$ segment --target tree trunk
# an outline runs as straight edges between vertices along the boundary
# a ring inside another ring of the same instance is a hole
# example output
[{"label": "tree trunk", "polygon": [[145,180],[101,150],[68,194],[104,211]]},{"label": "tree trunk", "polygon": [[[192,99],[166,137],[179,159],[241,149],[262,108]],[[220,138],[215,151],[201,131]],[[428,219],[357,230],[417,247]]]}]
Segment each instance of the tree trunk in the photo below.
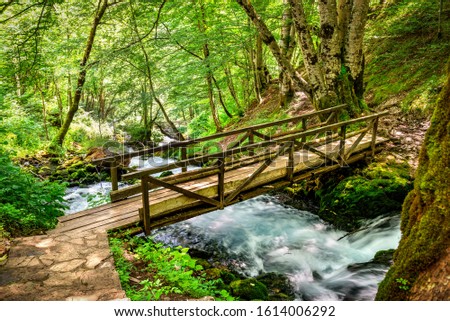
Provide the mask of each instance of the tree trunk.
[{"label": "tree trunk", "polygon": [[[282,54],[286,56],[286,59],[291,63],[295,45],[295,30],[292,21],[292,16],[290,8],[287,4],[288,4],[287,0],[282,0],[285,7],[282,17],[282,23],[281,32],[280,47]],[[281,71],[279,78],[280,90],[280,107],[286,107],[293,96],[294,93],[292,83],[288,75]]]},{"label": "tree trunk", "polygon": [[264,22],[259,16],[256,12],[254,8],[251,4],[249,0],[237,0],[237,2],[244,10],[257,29],[260,35],[263,42],[268,46],[282,71],[283,72],[290,77],[293,82],[311,98],[312,91],[307,81],[299,74],[282,53],[280,48],[273,35],[268,28]]},{"label": "tree trunk", "polygon": [[349,113],[356,116],[361,110],[361,102],[363,90],[362,80],[364,59],[362,47],[362,43],[369,4],[369,0],[342,0],[338,2],[336,0],[318,1],[318,10],[320,19],[319,48],[314,44],[310,28],[304,9],[302,0],[288,0],[300,48],[302,52],[303,60],[308,76],[308,81],[302,78],[293,66],[287,54],[277,44],[273,35],[256,12],[249,0],[237,0],[257,29],[264,43],[269,47],[281,70],[301,90],[305,92],[317,110],[328,108],[336,104],[345,103],[349,104]]},{"label": "tree trunk", "polygon": [[450,188],[449,182],[450,170],[450,59],[447,65],[447,80],[440,95],[422,146],[419,158],[419,164],[413,190],[408,195],[403,205],[401,220],[402,237],[394,256],[394,263],[388,272],[385,278],[380,284],[376,298],[378,300],[448,300],[450,296],[449,280],[450,270],[449,262],[450,254]]},{"label": "tree trunk", "polygon": [[231,72],[228,66],[225,66],[224,71],[226,76],[228,88],[230,92],[230,93],[234,100],[236,104],[236,106],[238,110],[242,110],[242,108],[236,93]]},{"label": "tree trunk", "polygon": [[87,69],[87,65],[94,42],[96,32],[102,18],[108,6],[108,0],[99,0],[96,13],[92,24],[89,36],[87,42],[82,60],[80,64],[80,70],[78,75],[77,86],[73,100],[73,101],[66,116],[65,120],[56,136],[54,138],[52,142],[49,147],[50,150],[56,151],[58,147],[62,147],[63,142],[75,115],[78,110],[83,88],[86,78]]},{"label": "tree trunk", "polygon": [[60,127],[62,125],[63,121],[63,111],[64,107],[63,106],[63,102],[59,88],[57,82],[55,78],[53,78],[53,82],[55,87],[55,92],[57,99],[59,114],[58,116],[59,120],[58,127]]},{"label": "tree trunk", "polygon": [[255,64],[256,74],[256,79],[259,92],[262,93],[267,87],[268,83],[266,78],[266,74],[265,70],[266,70],[264,62],[263,55],[262,40],[261,38],[258,34],[256,37]]},{"label": "tree trunk", "polygon": [[[210,105],[211,113],[217,132],[221,132],[223,129],[220,122],[218,115],[216,106],[214,101],[213,86],[213,77],[209,62],[208,61],[209,55],[210,55],[208,43],[206,41],[203,45],[203,55],[204,59],[203,60],[206,66],[207,73],[205,78],[207,84],[209,104]],[[206,30],[206,24],[205,11],[203,1],[200,4],[200,13],[201,17],[198,22],[198,28],[203,34]]]},{"label": "tree trunk", "polygon": [[43,125],[47,142],[49,139],[48,127],[47,122],[47,111],[45,101],[45,97],[42,89],[39,83],[38,82],[36,86],[39,91],[41,98],[42,105],[42,109]]},{"label": "tree trunk", "polygon": [[232,118],[233,116],[227,108],[223,99],[222,92],[217,82],[217,81],[213,75],[212,77],[213,81],[218,93],[219,101],[221,105],[224,110],[224,111],[229,118]]}]

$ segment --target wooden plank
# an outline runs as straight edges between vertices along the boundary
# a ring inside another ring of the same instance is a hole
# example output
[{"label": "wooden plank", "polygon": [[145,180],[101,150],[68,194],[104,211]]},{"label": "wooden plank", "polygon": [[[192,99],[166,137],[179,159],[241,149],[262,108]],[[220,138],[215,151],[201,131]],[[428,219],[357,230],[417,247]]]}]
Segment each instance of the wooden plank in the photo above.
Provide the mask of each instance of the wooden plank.
[{"label": "wooden plank", "polygon": [[346,125],[342,125],[340,135],[341,137],[339,149],[339,162],[341,166],[344,166],[345,160],[345,152],[346,134],[346,130],[347,126]]},{"label": "wooden plank", "polygon": [[219,165],[218,163],[219,168],[218,177],[218,192],[219,208],[222,209],[224,208],[225,204],[224,198],[225,194],[225,185],[224,187],[225,181],[225,161],[222,157],[222,159],[218,159]]},{"label": "wooden plank", "polygon": [[345,155],[345,157],[346,159],[350,157],[354,150],[361,141],[365,136],[369,129],[372,125],[371,123],[371,125],[361,132],[361,133],[358,137],[350,147]]}]

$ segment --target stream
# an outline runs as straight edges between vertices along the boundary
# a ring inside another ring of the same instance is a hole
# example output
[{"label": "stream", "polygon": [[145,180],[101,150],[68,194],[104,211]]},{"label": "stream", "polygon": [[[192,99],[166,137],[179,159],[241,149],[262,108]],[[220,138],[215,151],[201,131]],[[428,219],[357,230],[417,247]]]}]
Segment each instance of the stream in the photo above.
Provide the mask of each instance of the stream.
[{"label": "stream", "polygon": [[[247,276],[254,276],[266,272],[274,272],[286,275],[294,286],[296,300],[373,300],[377,290],[377,284],[383,279],[388,267],[377,264],[369,263],[377,251],[396,248],[400,239],[400,215],[388,215],[365,221],[364,227],[359,231],[348,235],[320,219],[317,215],[282,204],[275,196],[263,195],[234,205],[153,231],[155,240],[171,246],[182,246],[204,251],[213,254],[214,258]],[[70,208],[66,211],[66,215],[106,202],[111,186],[107,181],[80,188],[75,187],[67,189],[66,201]],[[139,159],[131,161],[137,162],[140,168],[152,167],[152,162]],[[163,160],[151,160],[159,162]]]}]

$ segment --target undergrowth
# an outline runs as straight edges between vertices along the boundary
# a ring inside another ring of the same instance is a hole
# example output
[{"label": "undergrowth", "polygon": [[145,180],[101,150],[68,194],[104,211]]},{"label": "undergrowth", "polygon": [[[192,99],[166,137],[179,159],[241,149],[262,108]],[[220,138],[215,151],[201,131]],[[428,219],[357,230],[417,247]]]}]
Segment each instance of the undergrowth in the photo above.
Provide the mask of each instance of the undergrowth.
[{"label": "undergrowth", "polygon": [[63,198],[65,190],[65,186],[61,184],[53,183],[46,180],[39,180],[12,163],[9,154],[0,149],[0,229],[14,237],[15,236],[27,235],[41,233],[56,226],[57,221],[57,217],[63,215],[63,211],[65,207]]},{"label": "undergrowth", "polygon": [[[191,298],[199,298],[207,296],[213,297],[217,300],[234,300],[227,290],[220,288],[223,283],[221,279],[212,280],[208,279],[202,266],[188,254],[188,249],[180,247],[173,248],[165,247],[149,238],[135,237],[128,237],[122,238],[110,237],[110,245],[115,261],[116,266],[122,286],[126,293],[127,297],[134,301],[153,300],[159,300],[163,297],[173,298],[179,296]],[[144,271],[145,277],[142,277]]]},{"label": "undergrowth", "polygon": [[370,106],[386,105],[388,106],[395,105],[405,112],[414,111],[426,114],[430,114],[444,79],[444,70],[446,59],[450,53],[450,43],[449,39],[450,27],[450,20],[445,18],[445,12],[442,21],[443,38],[438,38],[438,11],[439,1],[417,1],[401,0],[385,7],[381,6],[371,13],[366,30],[366,61],[365,78],[367,83],[366,90],[366,98]]}]

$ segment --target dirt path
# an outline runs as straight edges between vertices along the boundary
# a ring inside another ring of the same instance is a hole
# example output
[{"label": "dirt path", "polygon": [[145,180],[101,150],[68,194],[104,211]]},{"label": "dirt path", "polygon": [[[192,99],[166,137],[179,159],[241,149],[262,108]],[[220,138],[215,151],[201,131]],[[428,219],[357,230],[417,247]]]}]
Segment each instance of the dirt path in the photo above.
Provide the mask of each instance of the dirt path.
[{"label": "dirt path", "polygon": [[121,287],[118,275],[114,268],[114,263],[109,247],[106,233],[91,232],[80,235],[67,235],[57,234],[50,236],[44,235],[13,239],[8,260],[4,266],[0,267],[0,300],[43,300],[47,301],[54,300],[118,300],[127,299]]},{"label": "dirt path", "polygon": [[430,119],[411,114],[406,114],[395,108],[391,108],[389,115],[381,119],[379,129],[381,130],[380,134],[386,137],[389,137],[391,141],[387,145],[386,152],[394,156],[398,160],[407,162],[413,171],[417,169],[420,150],[425,136],[426,131],[430,125]]}]

